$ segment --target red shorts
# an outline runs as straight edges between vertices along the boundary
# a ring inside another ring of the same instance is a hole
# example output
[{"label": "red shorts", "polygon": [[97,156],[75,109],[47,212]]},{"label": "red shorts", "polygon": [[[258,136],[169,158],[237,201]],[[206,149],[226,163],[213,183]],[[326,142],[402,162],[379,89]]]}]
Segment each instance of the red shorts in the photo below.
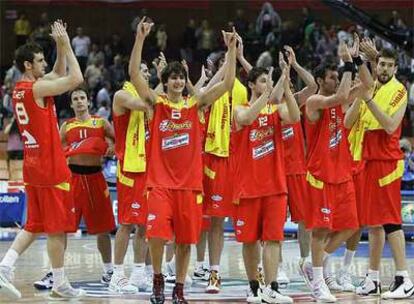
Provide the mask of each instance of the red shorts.
[{"label": "red shorts", "polygon": [[144,192],[145,188],[145,174],[141,173],[133,173],[123,172],[118,174],[117,181],[118,211],[118,223],[128,225],[128,224],[145,225],[148,213],[147,198]]},{"label": "red shorts", "polygon": [[201,231],[202,221],[202,195],[192,190],[180,190],[161,188],[153,188],[149,190],[148,199],[147,238],[159,238],[167,240],[171,240],[175,237],[176,244],[194,244],[198,243]]},{"label": "red shorts", "polygon": [[296,174],[294,175],[287,175],[286,180],[287,180],[288,194],[288,201],[289,209],[291,216],[291,220],[294,222],[299,222],[304,221],[304,211],[306,207],[306,203],[308,199],[307,195],[307,183],[305,174]]},{"label": "red shorts", "polygon": [[365,200],[363,196],[364,178],[363,170],[352,175],[354,185],[356,201],[359,222],[361,225],[361,222],[360,211],[363,204],[365,204]]},{"label": "red shorts", "polygon": [[280,241],[284,239],[284,234],[283,230],[286,219],[287,200],[287,196],[283,194],[284,195],[278,195],[255,198],[241,199],[235,209],[235,216],[233,221],[235,228],[235,232],[237,241],[245,243],[250,243],[258,240],[267,241]]},{"label": "red shorts", "polygon": [[233,175],[231,171],[230,157],[219,157],[205,152],[204,157],[204,173],[203,182],[204,194],[205,214],[216,217],[222,217],[233,216],[234,209],[233,196]]},{"label": "red shorts", "polygon": [[367,161],[363,172],[364,182],[362,189],[362,196],[364,199],[364,203],[359,205],[359,217],[362,226],[373,226],[387,224],[402,224],[401,209],[401,178],[403,167],[403,161],[392,160],[394,161]]},{"label": "red shorts", "polygon": [[206,215],[203,215],[202,222],[202,228],[201,228],[203,232],[208,231],[210,230],[211,224],[211,217]]},{"label": "red shorts", "polygon": [[349,229],[358,229],[359,227],[354,185],[353,180],[348,181],[340,184],[332,184],[324,183],[322,189],[316,188],[309,183],[308,184],[308,191],[309,203],[305,215],[305,224],[307,229],[322,228],[327,228],[334,231],[339,231]]},{"label": "red shorts", "polygon": [[75,213],[75,207],[73,197],[73,191],[70,186],[70,183],[63,183],[60,185],[65,185],[66,191],[62,188],[52,187],[40,187],[25,185],[27,202],[27,220],[24,229],[29,232],[36,233],[45,233],[49,234],[67,232],[75,232],[77,229]]},{"label": "red shorts", "polygon": [[82,175],[78,174],[73,174],[71,183],[73,188],[76,212],[77,226],[79,226],[80,221],[83,215],[83,217],[89,234],[95,234],[109,232],[115,229],[115,222],[108,187],[102,172],[91,174],[86,174]]}]

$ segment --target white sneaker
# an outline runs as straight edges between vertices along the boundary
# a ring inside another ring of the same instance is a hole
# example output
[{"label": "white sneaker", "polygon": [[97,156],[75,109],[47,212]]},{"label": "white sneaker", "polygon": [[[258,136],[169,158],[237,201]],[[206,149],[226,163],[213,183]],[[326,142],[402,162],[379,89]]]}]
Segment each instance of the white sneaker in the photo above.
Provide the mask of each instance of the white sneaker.
[{"label": "white sneaker", "polygon": [[215,294],[220,292],[221,284],[221,278],[218,272],[213,270],[212,272],[211,270],[209,277],[209,281],[205,291],[207,292],[205,293],[210,293]]},{"label": "white sneaker", "polygon": [[409,277],[405,278],[401,276],[395,276],[394,282],[391,285],[389,291],[383,293],[381,296],[382,299],[404,299],[409,298],[414,295],[414,286]]},{"label": "white sneaker", "polygon": [[51,289],[53,285],[53,274],[52,272],[48,272],[41,280],[34,282],[34,287],[39,290],[44,290]]},{"label": "white sneaker", "polygon": [[279,266],[277,277],[277,283],[280,285],[286,285],[290,283],[290,280],[287,275],[285,266],[284,265],[280,265],[282,266]]},{"label": "white sneaker", "polygon": [[194,270],[192,278],[195,280],[199,280],[208,281],[209,273],[209,269],[203,264],[199,265],[194,269]]},{"label": "white sneaker", "polygon": [[354,292],[355,290],[355,286],[354,286],[351,274],[349,272],[342,269],[340,271],[339,269],[336,279],[337,283],[343,287],[343,291],[348,292]]},{"label": "white sneaker", "polygon": [[19,290],[17,290],[13,284],[10,282],[12,282],[14,277],[13,270],[12,268],[4,266],[0,266],[0,293],[4,293],[7,297],[16,299],[21,298],[21,294]]},{"label": "white sneaker", "polygon": [[259,289],[258,293],[264,303],[293,303],[293,299],[287,296],[280,294],[278,290],[278,284],[277,282],[273,282],[269,285],[267,285],[263,290]]},{"label": "white sneaker", "polygon": [[376,296],[381,294],[381,283],[373,280],[367,275],[364,280],[361,284],[360,286],[356,287],[356,294],[363,296],[369,296],[373,295]]},{"label": "white sneaker", "polygon": [[124,275],[121,276],[114,274],[111,279],[110,283],[109,284],[109,291],[120,294],[134,294],[138,292],[138,288],[130,284],[128,278]]},{"label": "white sneaker", "polygon": [[262,303],[262,300],[259,294],[260,285],[259,281],[255,280],[257,281],[250,281],[248,286],[247,287],[247,297],[246,302],[249,303],[258,303],[256,304]]},{"label": "white sneaker", "polygon": [[49,300],[55,300],[55,301],[71,299],[77,299],[81,298],[86,295],[86,291],[82,289],[74,289],[66,278],[65,280],[60,286],[56,288],[52,288],[52,289],[49,295]]},{"label": "white sneaker", "polygon": [[[101,279],[101,283],[104,284],[108,285],[110,282],[113,274],[113,270],[111,269],[112,270],[108,270],[108,271],[103,273]],[[52,278],[53,280],[53,277]]]},{"label": "white sneaker", "polygon": [[312,263],[308,261],[304,261],[303,263],[299,263],[299,273],[300,273],[309,289],[312,289],[313,274]]},{"label": "white sneaker", "polygon": [[335,292],[339,292],[343,291],[343,287],[337,283],[336,279],[335,278],[332,274],[329,274],[325,279],[324,277],[326,285],[328,286],[329,290]]},{"label": "white sneaker", "polygon": [[138,288],[139,291],[144,292],[147,290],[148,290],[148,277],[145,272],[145,268],[143,267],[142,267],[138,269],[134,268],[130,276],[129,280],[129,284]]},{"label": "white sneaker", "polygon": [[312,297],[319,303],[333,303],[337,301],[336,297],[333,296],[330,291],[324,280],[319,280],[317,281],[312,283],[312,290],[311,288]]}]

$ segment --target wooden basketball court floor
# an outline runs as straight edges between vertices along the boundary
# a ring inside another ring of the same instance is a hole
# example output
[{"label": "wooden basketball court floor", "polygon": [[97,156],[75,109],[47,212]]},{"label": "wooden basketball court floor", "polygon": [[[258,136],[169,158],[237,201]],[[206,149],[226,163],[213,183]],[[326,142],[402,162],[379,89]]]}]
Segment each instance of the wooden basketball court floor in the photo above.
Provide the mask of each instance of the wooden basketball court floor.
[{"label": "wooden basketball court floor", "polygon": [[[73,237],[69,238],[65,270],[71,282],[76,286],[80,286],[87,290],[87,297],[75,303],[104,303],[108,304],[123,303],[148,303],[149,293],[141,293],[136,295],[124,296],[113,295],[108,292],[106,287],[99,282],[102,271],[100,257],[96,247],[95,238],[91,236]],[[215,295],[208,295],[204,293],[206,283],[197,281],[193,283],[191,290],[187,291],[187,297],[193,304],[236,303],[245,303],[245,298],[247,283],[245,275],[241,253],[241,245],[237,243],[230,237],[226,239],[221,264],[221,269],[223,278],[221,294]],[[22,298],[18,301],[11,301],[0,294],[0,303],[54,303],[47,300],[47,292],[40,292],[33,288],[33,282],[41,278],[48,269],[48,259],[46,249],[46,239],[42,238],[33,243],[31,247],[21,256],[16,265],[15,274],[15,285],[22,293]],[[297,240],[286,240],[283,246],[284,261],[286,270],[292,282],[282,292],[293,297],[296,303],[313,303],[309,292],[297,271],[297,265],[299,253]],[[382,301],[377,297],[359,297],[351,293],[340,293],[336,295],[340,303],[362,303],[366,304],[383,303],[414,303],[414,299],[395,301]],[[358,250],[352,272],[362,279],[367,268],[368,243],[362,242]],[[394,270],[389,247],[385,247],[381,271],[383,288],[388,288]],[[409,242],[406,249],[410,274],[414,279],[414,242]],[[344,248],[340,248],[334,258],[333,269],[339,269]],[[130,270],[128,266],[132,264],[132,250],[130,244],[125,262],[127,276]],[[0,241],[0,257],[2,257],[11,243],[11,239],[7,241]],[[167,303],[170,303],[171,286],[166,286]],[[193,248],[190,266],[192,272],[195,256],[195,248]]]}]

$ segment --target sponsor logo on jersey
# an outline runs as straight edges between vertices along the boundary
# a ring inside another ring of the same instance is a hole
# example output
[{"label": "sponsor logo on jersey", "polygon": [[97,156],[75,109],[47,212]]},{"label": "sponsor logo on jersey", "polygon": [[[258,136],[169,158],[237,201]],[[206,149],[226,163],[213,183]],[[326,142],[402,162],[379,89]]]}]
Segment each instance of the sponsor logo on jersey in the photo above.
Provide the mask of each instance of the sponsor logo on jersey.
[{"label": "sponsor logo on jersey", "polygon": [[13,99],[17,99],[19,100],[24,99],[25,92],[24,90],[22,91],[14,91],[13,94]]},{"label": "sponsor logo on jersey", "polygon": [[250,131],[249,138],[251,142],[263,140],[263,139],[274,135],[274,131],[273,126],[262,129],[254,129]]},{"label": "sponsor logo on jersey", "polygon": [[174,109],[172,109],[171,114],[171,118],[174,119],[179,119],[181,118],[181,114],[180,110]]},{"label": "sponsor logo on jersey", "polygon": [[140,209],[141,207],[141,205],[137,202],[135,202],[131,204],[131,208],[134,209]]},{"label": "sponsor logo on jersey", "polygon": [[147,220],[150,221],[155,220],[156,216],[157,215],[152,214],[148,214]]},{"label": "sponsor logo on jersey", "polygon": [[285,140],[286,140],[293,137],[294,135],[294,131],[293,127],[287,127],[282,129],[282,139]]},{"label": "sponsor logo on jersey", "polygon": [[331,135],[329,142],[329,148],[334,148],[340,144],[342,137],[342,130],[338,130],[337,132]]},{"label": "sponsor logo on jersey", "polygon": [[406,94],[408,92],[404,89],[400,89],[400,91],[399,89],[396,95],[392,100],[390,104],[393,108],[397,106]]},{"label": "sponsor logo on jersey", "polygon": [[273,140],[270,140],[259,146],[252,149],[252,155],[253,159],[258,159],[263,157],[271,153],[275,150],[275,148]]},{"label": "sponsor logo on jersey", "polygon": [[216,202],[219,202],[223,200],[223,197],[217,194],[215,194],[211,196],[211,199]]},{"label": "sponsor logo on jersey", "polygon": [[321,208],[321,212],[324,214],[330,214],[331,212],[332,211],[328,208]]},{"label": "sponsor logo on jersey", "polygon": [[161,122],[159,126],[160,131],[165,132],[170,131],[174,131],[187,130],[192,128],[192,122],[189,120],[185,121],[181,123],[176,123],[170,120],[167,119],[162,121]]},{"label": "sponsor logo on jersey", "polygon": [[180,134],[162,139],[162,150],[168,150],[177,148],[183,146],[189,145],[190,139],[190,137],[188,133],[183,133],[185,134]]},{"label": "sponsor logo on jersey", "polygon": [[245,222],[241,220],[237,220],[236,225],[236,226],[240,227],[245,225]]}]

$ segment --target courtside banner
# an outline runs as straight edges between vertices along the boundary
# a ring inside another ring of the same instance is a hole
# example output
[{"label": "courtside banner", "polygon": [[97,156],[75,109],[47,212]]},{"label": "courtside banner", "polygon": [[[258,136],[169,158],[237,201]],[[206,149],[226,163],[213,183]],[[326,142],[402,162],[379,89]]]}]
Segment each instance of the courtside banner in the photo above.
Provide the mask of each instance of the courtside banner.
[{"label": "courtside banner", "polygon": [[25,205],[25,193],[0,193],[0,227],[13,227],[17,225],[22,225],[23,216]]}]

